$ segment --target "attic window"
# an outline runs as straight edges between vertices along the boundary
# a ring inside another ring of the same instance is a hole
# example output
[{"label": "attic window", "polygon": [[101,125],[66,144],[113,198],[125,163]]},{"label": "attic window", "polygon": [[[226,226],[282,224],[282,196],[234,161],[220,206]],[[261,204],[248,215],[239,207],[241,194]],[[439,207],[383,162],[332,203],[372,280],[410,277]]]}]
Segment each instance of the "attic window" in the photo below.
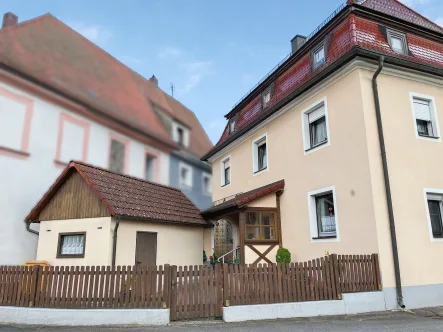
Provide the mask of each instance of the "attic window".
[{"label": "attic window", "polygon": [[263,109],[269,106],[270,101],[271,101],[274,85],[275,84],[271,84],[262,94],[262,107]]},{"label": "attic window", "polygon": [[232,134],[234,132],[236,124],[236,117],[232,118],[231,118],[229,122],[229,134]]},{"label": "attic window", "polygon": [[407,47],[406,40],[406,35],[402,33],[390,30],[387,30],[387,35],[389,44],[394,52],[401,54],[406,54]]},{"label": "attic window", "polygon": [[313,51],[313,58],[314,56],[313,63],[313,69],[315,69],[319,67],[323,64],[325,63],[325,48],[323,44]]}]

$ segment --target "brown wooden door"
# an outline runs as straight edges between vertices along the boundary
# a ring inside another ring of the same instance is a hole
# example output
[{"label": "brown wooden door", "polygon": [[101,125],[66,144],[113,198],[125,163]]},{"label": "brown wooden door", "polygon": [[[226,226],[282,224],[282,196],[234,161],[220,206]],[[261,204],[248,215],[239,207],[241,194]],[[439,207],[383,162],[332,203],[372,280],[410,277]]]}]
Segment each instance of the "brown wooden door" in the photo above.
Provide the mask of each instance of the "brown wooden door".
[{"label": "brown wooden door", "polygon": [[135,261],[136,265],[151,266],[156,265],[157,243],[157,233],[143,232],[137,232],[136,241],[136,246]]}]

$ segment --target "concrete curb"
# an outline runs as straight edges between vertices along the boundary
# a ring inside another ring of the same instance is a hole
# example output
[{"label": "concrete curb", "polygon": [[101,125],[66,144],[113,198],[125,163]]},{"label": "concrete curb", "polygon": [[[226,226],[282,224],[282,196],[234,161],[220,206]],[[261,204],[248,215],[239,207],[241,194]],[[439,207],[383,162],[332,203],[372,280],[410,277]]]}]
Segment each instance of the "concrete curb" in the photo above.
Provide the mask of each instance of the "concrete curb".
[{"label": "concrete curb", "polygon": [[34,325],[73,326],[113,326],[120,325],[157,326],[164,326],[170,323],[170,309],[56,309],[34,308],[0,307],[0,323],[5,324]]}]

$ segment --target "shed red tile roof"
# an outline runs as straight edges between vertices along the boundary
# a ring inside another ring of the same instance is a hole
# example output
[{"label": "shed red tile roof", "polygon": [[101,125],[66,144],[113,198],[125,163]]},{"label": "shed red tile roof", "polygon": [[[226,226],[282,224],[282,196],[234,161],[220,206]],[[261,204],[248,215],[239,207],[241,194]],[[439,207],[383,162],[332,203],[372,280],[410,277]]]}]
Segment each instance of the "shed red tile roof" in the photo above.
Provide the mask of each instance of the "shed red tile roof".
[{"label": "shed red tile roof", "polygon": [[281,180],[252,190],[246,192],[237,194],[215,202],[212,207],[201,212],[202,216],[209,216],[215,213],[221,213],[226,210],[229,209],[243,206],[251,202],[267,195],[273,193],[280,191],[284,189],[285,184],[284,180]]},{"label": "shed red tile roof", "polygon": [[188,109],[165,93],[149,81],[120,62],[90,41],[51,15],[47,14],[40,17],[11,26],[0,29],[0,64],[26,75],[61,93],[124,123],[133,127],[158,140],[173,144],[169,134],[155,113],[151,103],[155,103],[172,117],[192,129],[189,151],[199,157],[211,148],[212,144],[194,114]]},{"label": "shed red tile roof", "polygon": [[76,171],[83,177],[87,184],[91,187],[98,197],[108,208],[112,216],[117,216],[147,220],[181,223],[192,225],[198,225],[207,226],[208,224],[202,217],[198,208],[178,189],[158,184],[128,176],[119,174],[90,165],[79,162],[71,162],[68,166],[24,221],[31,222],[37,220],[39,214],[72,173]]},{"label": "shed red tile roof", "polygon": [[[264,83],[246,97],[244,102],[240,102],[238,107],[233,109],[227,116],[232,117],[237,116],[234,132],[229,132],[228,122],[219,140],[213,149],[201,159],[206,160],[223,147],[222,145],[238,132],[245,132],[254,121],[270,112],[276,111],[273,107],[337,62],[353,49],[359,48],[407,60],[415,63],[428,65],[443,69],[443,43],[438,43],[410,33],[406,33],[410,54],[402,55],[394,52],[380,30],[379,23],[358,16],[351,12],[343,21],[331,31],[331,40],[324,64],[315,70],[311,70],[310,55],[309,50],[301,50],[297,52],[276,70],[276,74],[283,67],[287,68],[274,79],[274,90],[271,100],[263,110],[259,91],[267,87]],[[369,8],[393,16],[397,18],[432,30],[438,33],[443,33],[443,28],[425,18],[396,0],[367,0],[359,4],[360,8]],[[348,5],[352,5],[355,1],[349,0]],[[286,64],[291,62],[295,62],[290,66]]]}]

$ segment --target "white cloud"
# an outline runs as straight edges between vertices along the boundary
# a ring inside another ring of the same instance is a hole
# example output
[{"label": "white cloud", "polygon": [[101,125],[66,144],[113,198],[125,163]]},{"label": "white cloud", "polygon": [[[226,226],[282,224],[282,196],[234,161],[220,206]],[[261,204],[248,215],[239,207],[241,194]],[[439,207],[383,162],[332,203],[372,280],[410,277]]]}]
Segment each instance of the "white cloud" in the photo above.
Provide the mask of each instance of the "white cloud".
[{"label": "white cloud", "polygon": [[98,25],[88,25],[82,22],[69,22],[66,24],[91,41],[97,43],[106,43],[112,35],[110,31],[106,28],[102,26]]},{"label": "white cloud", "polygon": [[437,18],[435,21],[435,23],[442,27],[443,27],[443,17],[439,17],[441,18]]},{"label": "white cloud", "polygon": [[170,58],[178,58],[182,56],[183,52],[181,49],[173,47],[166,47],[158,53],[158,57],[163,59]]},{"label": "white cloud", "polygon": [[214,70],[212,61],[196,61],[188,63],[179,65],[183,69],[184,69],[187,74],[187,77],[183,86],[183,87],[178,90],[180,96],[189,93],[193,89],[206,77],[210,75],[214,74],[215,70]]},{"label": "white cloud", "polygon": [[400,2],[401,2],[407,6],[412,7],[416,7],[418,5],[423,5],[431,3],[434,0],[400,0]]}]

